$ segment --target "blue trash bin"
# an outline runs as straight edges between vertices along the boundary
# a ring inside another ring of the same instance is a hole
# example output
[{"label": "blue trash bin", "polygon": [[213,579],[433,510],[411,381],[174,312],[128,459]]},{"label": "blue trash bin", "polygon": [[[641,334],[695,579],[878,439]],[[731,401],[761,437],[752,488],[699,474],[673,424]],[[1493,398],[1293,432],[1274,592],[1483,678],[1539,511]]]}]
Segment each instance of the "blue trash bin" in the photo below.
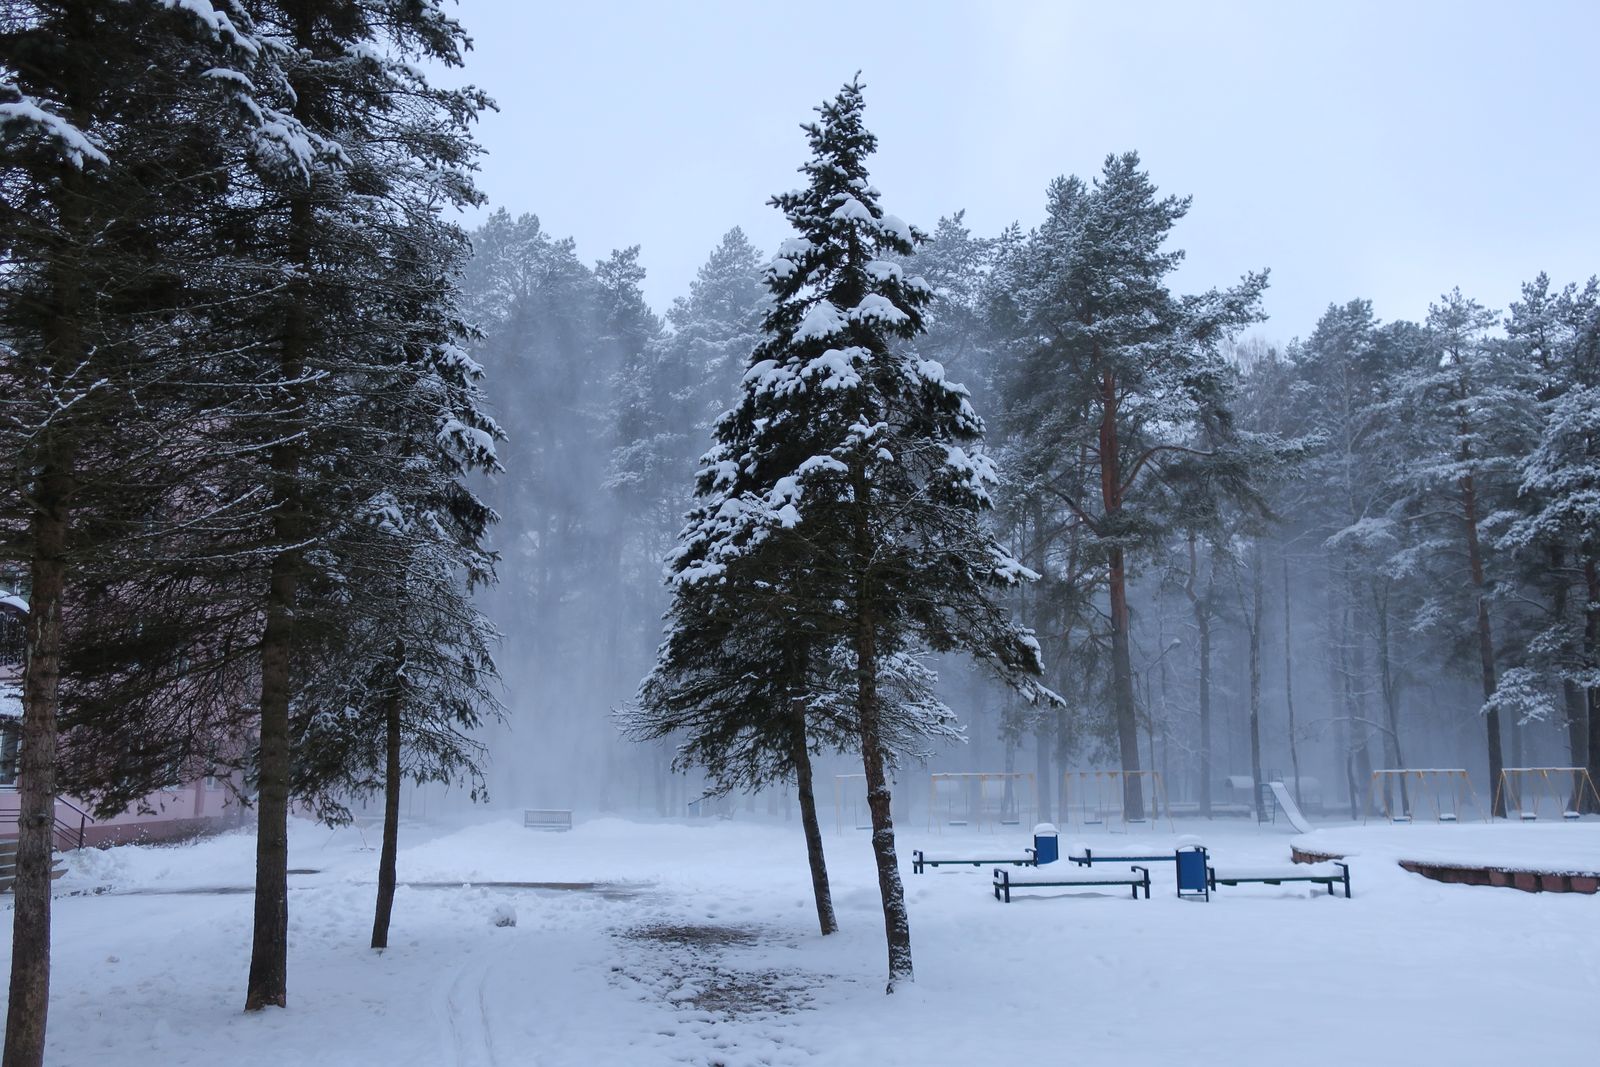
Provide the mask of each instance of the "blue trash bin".
[{"label": "blue trash bin", "polygon": [[1040,865],[1056,862],[1059,858],[1059,830],[1051,823],[1042,823],[1035,826],[1033,847],[1036,864]]},{"label": "blue trash bin", "polygon": [[1195,844],[1181,846],[1176,850],[1175,859],[1177,893],[1180,898],[1194,896],[1209,900],[1208,853],[1204,846]]}]

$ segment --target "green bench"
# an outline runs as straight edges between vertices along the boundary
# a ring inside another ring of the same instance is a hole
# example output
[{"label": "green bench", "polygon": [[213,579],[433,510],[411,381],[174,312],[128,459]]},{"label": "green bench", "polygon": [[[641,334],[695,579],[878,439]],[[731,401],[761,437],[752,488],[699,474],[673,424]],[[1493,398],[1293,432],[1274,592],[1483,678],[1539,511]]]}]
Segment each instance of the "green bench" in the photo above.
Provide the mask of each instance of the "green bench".
[{"label": "green bench", "polygon": [[1021,871],[1014,871],[1000,867],[995,868],[993,887],[995,899],[1006,903],[1010,902],[1013,889],[1060,887],[1130,886],[1133,899],[1138,899],[1141,887],[1145,898],[1149,899],[1150,879],[1148,867],[1132,866],[1127,873],[1116,873],[1103,869],[1081,869],[1065,865],[1052,865],[1045,867],[1034,867]]},{"label": "green bench", "polygon": [[1233,886],[1248,883],[1275,885],[1292,882],[1302,882],[1327,885],[1329,895],[1334,895],[1335,885],[1342,885],[1346,899],[1351,896],[1348,864],[1337,861],[1310,864],[1294,864],[1277,867],[1254,867],[1208,866],[1207,871],[1209,888],[1214,891],[1219,884]]},{"label": "green bench", "polygon": [[994,864],[1009,864],[1020,867],[1036,865],[1032,848],[1027,848],[1007,855],[978,856],[935,853],[929,853],[922,850],[913,850],[913,873],[924,873],[925,868],[935,867],[943,865],[964,866],[968,865],[976,867]]}]

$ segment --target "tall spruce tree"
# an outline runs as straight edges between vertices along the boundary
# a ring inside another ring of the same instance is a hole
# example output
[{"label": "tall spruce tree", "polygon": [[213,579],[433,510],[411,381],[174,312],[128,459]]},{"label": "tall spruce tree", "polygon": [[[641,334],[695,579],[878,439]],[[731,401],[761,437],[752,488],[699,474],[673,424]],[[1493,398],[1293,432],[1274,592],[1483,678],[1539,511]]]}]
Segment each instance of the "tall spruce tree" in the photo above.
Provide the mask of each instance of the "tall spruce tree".
[{"label": "tall spruce tree", "polygon": [[897,864],[887,774],[886,715],[895,703],[884,690],[885,668],[922,649],[971,652],[1038,698],[1039,647],[1030,633],[1012,624],[995,598],[1000,591],[1032,575],[992,538],[982,520],[997,473],[987,456],[969,451],[984,431],[963,387],[946,380],[942,366],[919,358],[909,344],[919,335],[929,287],[889,257],[910,255],[920,234],[881,207],[864,165],[877,140],[864,126],[862,87],[857,79],[819,109],[820,121],[803,127],[812,151],[803,188],[772,198],[797,232],[781,246],[768,271],[773,301],[737,407],[722,419],[698,489],[701,499],[669,564],[678,593],[665,652],[670,655],[675,633],[695,627],[705,614],[742,611],[777,625],[794,646],[841,657],[850,678],[851,727],[863,761],[888,951],[888,992],[913,976],[909,921]]}]

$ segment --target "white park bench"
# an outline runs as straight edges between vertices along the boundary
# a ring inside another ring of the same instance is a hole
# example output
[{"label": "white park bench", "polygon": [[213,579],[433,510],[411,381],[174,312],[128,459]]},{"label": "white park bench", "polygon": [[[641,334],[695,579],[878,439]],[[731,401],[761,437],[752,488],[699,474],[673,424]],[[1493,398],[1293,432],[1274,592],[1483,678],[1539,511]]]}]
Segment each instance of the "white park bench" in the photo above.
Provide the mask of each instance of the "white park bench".
[{"label": "white park bench", "polygon": [[563,809],[524,809],[524,827],[546,831],[570,831],[572,827],[572,811]]}]

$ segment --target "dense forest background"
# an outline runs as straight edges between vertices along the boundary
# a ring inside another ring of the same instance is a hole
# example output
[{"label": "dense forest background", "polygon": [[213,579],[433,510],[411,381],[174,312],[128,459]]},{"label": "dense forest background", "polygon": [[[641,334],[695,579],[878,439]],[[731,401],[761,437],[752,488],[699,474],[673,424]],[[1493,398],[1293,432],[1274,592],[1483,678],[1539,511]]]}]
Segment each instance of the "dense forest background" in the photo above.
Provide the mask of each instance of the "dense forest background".
[{"label": "dense forest background", "polygon": [[[1068,298],[1085,235],[1068,230],[1080,199],[1143,177],[1135,157],[1112,157],[1099,180],[1053,182],[1037,225],[975,235],[959,211],[941,220],[905,267],[935,290],[919,352],[969,387],[1005,480],[992,519],[1014,553],[1043,575],[1013,605],[1043,643],[1048,683],[1067,700],[1065,711],[1032,707],[955,660],[940,665],[942,695],[967,725],[967,740],[932,752],[928,770],[1030,772],[1058,784],[1061,771],[1119,767],[1108,558],[1115,548],[1126,557],[1130,666],[1140,766],[1162,772],[1171,800],[1221,809],[1227,775],[1300,777],[1322,806],[1360,814],[1374,768],[1465,767],[1485,792],[1494,736],[1497,766],[1596,764],[1588,723],[1600,692],[1600,578],[1585,501],[1595,485],[1593,391],[1600,366],[1600,298],[1595,283],[1531,278],[1518,293],[1443,293],[1418,321],[1379,321],[1361,297],[1335,293],[1323,317],[1286,344],[1269,342],[1298,324],[1268,322],[1171,372],[1123,374],[1118,389],[1128,495],[1111,523],[1100,501],[1098,378],[1084,365],[1047,358],[1049,310]],[[643,299],[637,247],[589,265],[533,216],[497,212],[475,233],[465,287],[495,415],[508,431],[503,476],[488,486],[503,563],[487,608],[506,636],[501,658],[512,715],[488,737],[497,801],[679,814],[702,793],[699,781],[670,773],[671,746],[627,746],[612,722],[652,663],[668,592],[660,580],[717,415],[733,403],[764,312],[766,254],[733,229],[711,251],[691,289],[660,314]],[[1178,262],[1185,200],[1149,198],[1147,279],[1159,291]],[[899,772],[921,798],[926,788],[909,765]],[[1044,789],[1043,815],[1061,802]]]}]

